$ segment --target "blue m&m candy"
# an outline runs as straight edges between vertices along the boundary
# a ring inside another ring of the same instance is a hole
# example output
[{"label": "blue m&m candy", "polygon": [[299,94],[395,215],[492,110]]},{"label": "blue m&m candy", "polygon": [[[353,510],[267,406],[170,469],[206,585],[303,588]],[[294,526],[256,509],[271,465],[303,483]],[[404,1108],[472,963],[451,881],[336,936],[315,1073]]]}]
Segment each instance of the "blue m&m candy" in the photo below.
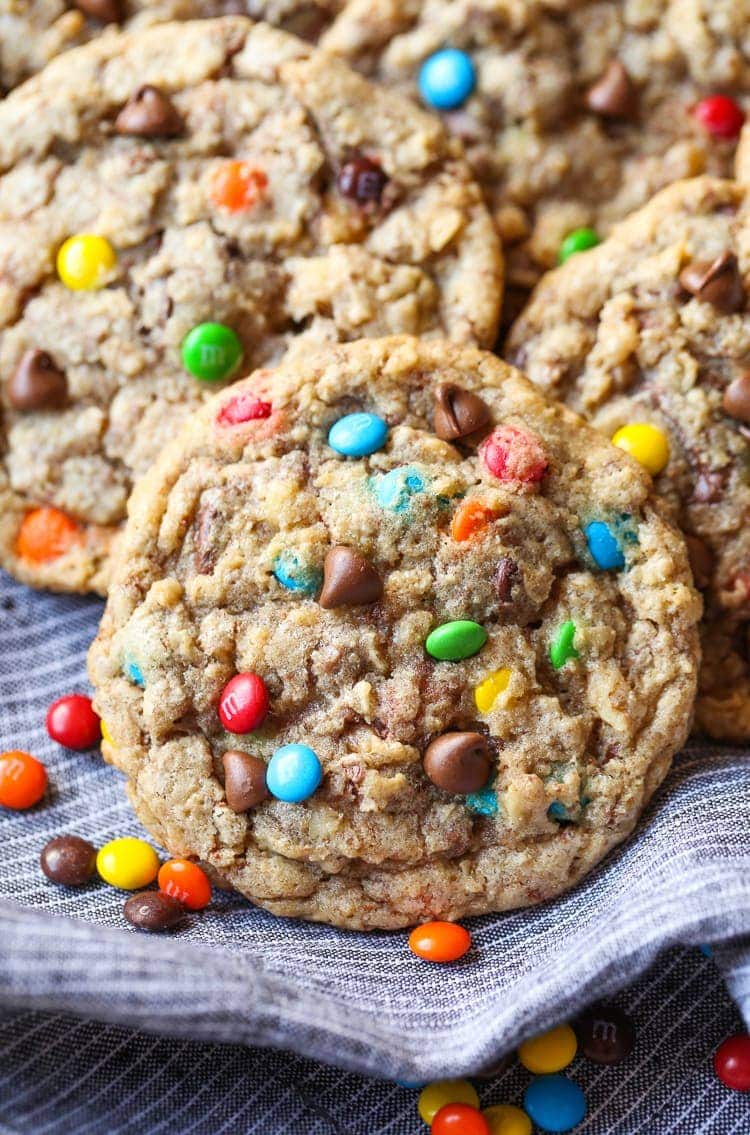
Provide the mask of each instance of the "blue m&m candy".
[{"label": "blue m&m candy", "polygon": [[524,1108],[534,1123],[544,1132],[561,1133],[570,1131],[584,1119],[587,1111],[587,1106],[584,1094],[576,1084],[561,1074],[555,1074],[537,1077],[527,1089],[524,1096]]},{"label": "blue m&m candy", "polygon": [[622,570],[625,566],[624,556],[616,536],[605,522],[599,521],[594,521],[585,526],[584,531],[590,553],[596,564],[601,570]]},{"label": "blue m&m candy", "polygon": [[141,669],[133,660],[126,660],[124,667],[124,673],[132,682],[141,688],[145,688],[145,680]]},{"label": "blue m&m candy", "polygon": [[319,758],[311,748],[303,744],[295,743],[284,745],[275,751],[267,767],[266,780],[268,790],[274,797],[285,802],[298,803],[312,796],[321,783],[323,772]]},{"label": "blue m&m candy", "polygon": [[476,74],[473,62],[467,53],[455,48],[445,48],[430,56],[421,66],[418,83],[420,93],[424,101],[431,107],[442,110],[454,109],[462,105],[472,93],[476,85]]},{"label": "blue m&m candy", "polygon": [[424,479],[417,469],[411,466],[401,466],[389,471],[377,480],[375,487],[375,496],[380,507],[386,510],[398,513],[404,512],[408,507],[411,497],[423,490],[425,486]]},{"label": "blue m&m candy", "polygon": [[287,550],[278,554],[274,561],[273,568],[273,573],[278,582],[288,590],[306,595],[315,594],[321,586],[323,577],[321,570],[304,562],[295,551]]},{"label": "blue m&m candy", "polygon": [[328,444],[337,452],[344,456],[353,457],[361,457],[369,455],[383,447],[387,438],[388,430],[386,422],[375,414],[364,412],[356,412],[343,417],[333,424],[328,435]]}]

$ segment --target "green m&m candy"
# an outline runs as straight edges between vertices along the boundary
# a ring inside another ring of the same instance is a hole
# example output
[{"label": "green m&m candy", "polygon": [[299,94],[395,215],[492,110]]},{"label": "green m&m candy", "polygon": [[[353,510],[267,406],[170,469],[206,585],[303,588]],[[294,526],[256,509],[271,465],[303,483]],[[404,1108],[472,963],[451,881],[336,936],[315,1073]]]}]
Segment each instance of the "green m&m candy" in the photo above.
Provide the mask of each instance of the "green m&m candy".
[{"label": "green m&m candy", "polygon": [[558,629],[551,643],[549,652],[550,662],[555,670],[561,669],[569,659],[578,659],[579,655],[573,644],[577,627],[574,622],[569,620],[562,624]]},{"label": "green m&m candy", "polygon": [[581,227],[570,232],[563,241],[559,249],[558,258],[561,265],[573,255],[592,248],[600,243],[600,239],[595,230],[589,227]]},{"label": "green m&m candy", "polygon": [[205,322],[194,327],[185,338],[182,344],[182,356],[183,364],[188,372],[201,381],[214,382],[227,379],[237,370],[242,358],[242,346],[238,337],[232,329],[223,324],[212,322]]},{"label": "green m&m candy", "polygon": [[482,625],[470,620],[458,620],[443,624],[434,629],[426,639],[425,648],[429,655],[438,660],[458,661],[475,655],[486,643],[488,636]]}]

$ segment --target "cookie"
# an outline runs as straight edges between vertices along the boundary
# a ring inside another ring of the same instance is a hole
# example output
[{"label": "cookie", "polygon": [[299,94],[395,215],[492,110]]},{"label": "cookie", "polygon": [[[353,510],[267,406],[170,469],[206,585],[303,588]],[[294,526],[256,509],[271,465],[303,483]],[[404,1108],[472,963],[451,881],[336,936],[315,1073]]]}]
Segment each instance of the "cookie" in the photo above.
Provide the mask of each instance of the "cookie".
[{"label": "cookie", "polygon": [[654,192],[677,179],[704,173],[730,176],[737,134],[750,96],[750,51],[747,34],[750,12],[749,0],[649,0],[639,3],[587,0],[350,0],[321,43],[390,85],[406,90],[441,111],[447,126],[465,142],[468,155],[486,191],[508,250],[508,281],[516,301],[568,249],[564,239],[574,232],[589,242],[606,234],[614,223],[648,201]]},{"label": "cookie", "polygon": [[294,349],[303,357],[310,342],[405,332],[490,344],[495,337],[503,267],[494,226],[464,162],[455,159],[439,122],[397,95],[379,89],[302,41],[265,25],[230,17],[109,35],[61,56],[0,103],[0,564],[28,584],[75,590],[105,590],[109,546],[122,521],[133,477],[143,473],[189,412],[228,378],[238,378]]},{"label": "cookie", "polygon": [[700,177],[666,188],[646,207],[622,223],[602,246],[577,256],[543,279],[509,337],[508,356],[549,394],[563,399],[648,466],[673,516],[688,535],[696,581],[705,594],[704,661],[696,718],[698,726],[716,738],[748,740],[750,731],[750,383],[750,217],[746,194],[736,182]]},{"label": "cookie", "polygon": [[241,14],[267,22],[310,40],[315,39],[341,6],[342,0],[78,0],[4,0],[0,7],[0,95],[16,86],[61,52],[89,41],[114,26],[132,30],[171,20],[183,20]]},{"label": "cookie", "polygon": [[692,587],[684,541],[663,515],[648,477],[602,437],[491,354],[458,345],[399,337],[323,348],[249,377],[201,409],[135,490],[101,630],[89,657],[96,707],[106,723],[104,755],[128,776],[130,797],[143,823],[173,853],[203,860],[224,882],[271,911],[356,928],[398,927],[433,917],[450,919],[539,902],[569,888],[630,831],[687,734],[696,684],[700,599]]}]

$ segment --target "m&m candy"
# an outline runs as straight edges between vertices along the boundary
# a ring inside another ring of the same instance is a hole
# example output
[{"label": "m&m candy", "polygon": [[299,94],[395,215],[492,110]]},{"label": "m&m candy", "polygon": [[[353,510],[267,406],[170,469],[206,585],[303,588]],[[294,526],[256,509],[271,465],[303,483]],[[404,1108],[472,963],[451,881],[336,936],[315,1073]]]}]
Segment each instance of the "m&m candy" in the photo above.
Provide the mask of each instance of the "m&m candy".
[{"label": "m&m candy", "polygon": [[474,655],[487,643],[488,636],[483,627],[471,620],[456,620],[441,625],[434,629],[426,639],[425,648],[428,654],[437,660],[450,661],[459,661]]},{"label": "m&m candy", "polygon": [[100,719],[93,709],[92,700],[88,697],[79,693],[60,697],[49,707],[46,717],[46,726],[49,736],[60,744],[70,749],[77,750],[91,749],[99,743],[102,735]]},{"label": "m&m candy", "polygon": [[451,525],[451,536],[457,542],[463,542],[481,534],[497,516],[497,512],[476,499],[471,499],[461,502],[454,514]]},{"label": "m&m candy", "polygon": [[40,801],[45,792],[48,780],[45,766],[27,752],[16,750],[0,753],[0,806],[15,810],[22,810],[30,808]]},{"label": "m&m candy", "polygon": [[474,65],[469,55],[465,52],[455,48],[444,48],[426,59],[420,69],[418,83],[420,93],[424,101],[431,107],[441,110],[455,109],[466,101],[475,89],[476,83],[476,74]]},{"label": "m&m candy", "polygon": [[209,187],[209,196],[212,203],[216,208],[232,213],[243,212],[253,207],[261,198],[268,184],[268,179],[265,173],[248,162],[241,160],[229,160],[216,167],[211,176]]},{"label": "m&m candy", "polygon": [[448,1104],[457,1103],[467,1104],[475,1108],[479,1108],[479,1097],[474,1087],[469,1081],[462,1079],[436,1081],[429,1084],[421,1091],[418,1101],[418,1110],[421,1118],[427,1125],[431,1125],[437,1113]]},{"label": "m&m candy", "polygon": [[123,837],[108,842],[98,852],[96,864],[97,870],[102,879],[112,886],[124,890],[140,890],[154,881],[159,869],[159,859],[153,848],[143,840],[131,837]]},{"label": "m&m candy", "polygon": [[499,695],[507,689],[512,675],[510,669],[502,668],[491,673],[476,686],[474,692],[475,703],[480,713],[490,713]]},{"label": "m&m candy", "polygon": [[624,556],[616,537],[608,525],[601,521],[594,521],[585,526],[584,531],[590,554],[598,567],[602,570],[620,570],[624,568],[625,564]]},{"label": "m&m candy", "polygon": [[483,1114],[489,1126],[490,1135],[532,1135],[532,1122],[526,1113],[516,1106],[507,1104],[498,1104],[484,1110]]},{"label": "m&m candy", "polygon": [[533,485],[541,481],[545,475],[549,465],[546,453],[540,438],[529,431],[512,425],[500,425],[480,444],[479,453],[485,467],[490,474],[502,482],[516,482],[520,484]]},{"label": "m&m candy", "polygon": [[476,1108],[466,1103],[450,1103],[439,1109],[432,1122],[431,1129],[432,1135],[490,1135],[490,1129],[487,1121],[483,1114]]},{"label": "m&m candy", "polygon": [[323,773],[322,766],[316,753],[309,747],[303,744],[293,743],[282,746],[275,751],[267,767],[266,780],[268,790],[277,799],[291,803],[297,803],[307,799],[314,794],[321,782]]},{"label": "m&m candy", "polygon": [[466,954],[471,946],[471,937],[468,931],[460,925],[444,921],[432,921],[414,928],[409,936],[409,947],[415,955],[425,960],[438,963],[445,963],[458,960]]},{"label": "m&m candy", "polygon": [[181,350],[183,364],[188,372],[201,381],[214,382],[226,380],[236,371],[240,364],[243,352],[241,343],[235,332],[224,324],[213,322],[205,322],[194,327],[184,339]]},{"label": "m&m candy", "polygon": [[218,715],[225,729],[235,734],[246,734],[258,728],[266,717],[269,707],[269,698],[265,683],[257,674],[250,672],[235,675],[225,686],[220,697],[218,707]]},{"label": "m&m candy", "polygon": [[544,1132],[559,1133],[569,1132],[585,1118],[587,1107],[585,1097],[578,1085],[560,1074],[541,1076],[534,1080],[524,1093],[524,1108],[534,1123]]},{"label": "m&m candy", "polygon": [[569,1025],[562,1024],[538,1036],[524,1041],[521,1045],[518,1053],[521,1064],[531,1072],[537,1074],[547,1074],[561,1071],[571,1063],[577,1051],[577,1041],[575,1033]]},{"label": "m&m candy", "polygon": [[600,243],[600,239],[595,230],[589,227],[582,227],[570,232],[563,241],[559,249],[558,258],[560,264],[565,263],[571,256],[590,249],[594,247]]},{"label": "m&m candy", "polygon": [[62,835],[52,838],[44,847],[40,856],[40,866],[46,877],[56,883],[67,886],[82,886],[92,878],[96,870],[96,848],[88,841],[74,835]]},{"label": "m&m candy", "polygon": [[364,412],[357,412],[342,417],[331,426],[328,435],[328,445],[341,455],[351,457],[361,457],[370,455],[384,446],[388,433],[388,427],[385,421],[375,414]]},{"label": "m&m candy", "polygon": [[665,432],[649,423],[633,423],[619,428],[612,438],[613,444],[626,452],[637,461],[653,476],[658,475],[668,463],[670,454],[669,443]]},{"label": "m&m candy", "polygon": [[108,240],[101,236],[90,234],[79,234],[66,239],[58,251],[56,263],[58,274],[63,284],[71,290],[89,290],[98,288],[104,285],[116,265],[117,260],[115,252]]},{"label": "m&m candy", "polygon": [[16,552],[21,559],[34,564],[40,564],[55,560],[67,552],[82,540],[81,529],[73,519],[59,509],[49,506],[44,506],[30,511],[26,514],[19,529],[16,544]]},{"label": "m&m candy", "polygon": [[210,903],[212,894],[210,881],[205,873],[197,864],[185,859],[170,859],[159,868],[157,879],[160,890],[191,910],[201,910]]},{"label": "m&m candy", "polygon": [[579,654],[573,644],[576,632],[576,624],[572,621],[568,620],[559,627],[554,636],[550,645],[549,654],[550,662],[555,670],[561,669],[568,660],[579,658]]},{"label": "m&m candy", "polygon": [[425,480],[418,470],[410,466],[396,467],[377,479],[375,486],[375,498],[382,509],[396,513],[401,513],[407,510],[412,497],[423,491],[425,487]]},{"label": "m&m candy", "polygon": [[306,595],[313,595],[319,590],[323,580],[323,572],[316,566],[306,563],[295,551],[286,550],[278,554],[273,563],[273,574],[280,585],[291,591]]},{"label": "m&m candy", "polygon": [[136,928],[150,932],[159,932],[172,929],[184,918],[185,908],[178,900],[161,891],[148,890],[130,896],[123,905],[123,916]]},{"label": "m&m candy", "polygon": [[738,1034],[726,1039],[719,1047],[714,1056],[714,1068],[717,1076],[726,1086],[734,1090],[743,1092],[750,1091],[750,1034]]},{"label": "m&m candy", "polygon": [[745,121],[745,115],[742,109],[735,100],[725,95],[717,94],[702,99],[693,107],[693,116],[705,131],[717,138],[731,140],[739,136]]}]

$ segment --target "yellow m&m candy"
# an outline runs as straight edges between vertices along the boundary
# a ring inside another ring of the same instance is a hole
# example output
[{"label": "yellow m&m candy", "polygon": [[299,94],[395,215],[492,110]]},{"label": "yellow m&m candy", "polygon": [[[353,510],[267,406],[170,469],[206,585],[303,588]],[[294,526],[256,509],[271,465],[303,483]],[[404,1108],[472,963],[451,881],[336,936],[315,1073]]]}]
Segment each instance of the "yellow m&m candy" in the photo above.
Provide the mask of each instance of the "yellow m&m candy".
[{"label": "yellow m&m candy", "polygon": [[562,1024],[536,1037],[523,1042],[518,1051],[519,1059],[525,1068],[537,1075],[544,1075],[559,1072],[570,1064],[574,1058],[577,1050],[577,1039],[574,1031],[568,1024]]},{"label": "yellow m&m candy", "polygon": [[507,668],[502,668],[490,674],[480,683],[476,687],[474,693],[477,709],[482,713],[487,713],[491,711],[498,696],[507,689],[511,676],[511,670]]},{"label": "yellow m&m candy", "polygon": [[421,1117],[426,1124],[431,1125],[434,1118],[440,1109],[449,1104],[458,1103],[468,1104],[476,1108],[479,1106],[479,1098],[476,1091],[469,1081],[461,1079],[434,1082],[426,1086],[420,1094],[418,1101],[418,1109]]},{"label": "yellow m&m candy", "polygon": [[117,260],[115,252],[110,243],[103,237],[91,234],[81,234],[70,237],[61,245],[57,255],[57,271],[62,282],[71,290],[82,290],[95,289],[102,286],[115,266]]},{"label": "yellow m&m candy", "polygon": [[526,1113],[516,1106],[508,1104],[500,1104],[489,1107],[482,1112],[487,1122],[491,1135],[532,1135],[532,1122]]},{"label": "yellow m&m candy", "polygon": [[633,423],[620,428],[612,437],[613,444],[622,449],[641,464],[654,477],[663,470],[668,462],[670,454],[669,442],[665,433],[659,428],[648,423]]},{"label": "yellow m&m candy", "polygon": [[149,844],[142,840],[131,837],[123,837],[109,842],[102,847],[98,853],[96,862],[97,870],[102,879],[112,886],[124,890],[140,890],[153,882],[158,873],[160,864],[157,854]]}]

